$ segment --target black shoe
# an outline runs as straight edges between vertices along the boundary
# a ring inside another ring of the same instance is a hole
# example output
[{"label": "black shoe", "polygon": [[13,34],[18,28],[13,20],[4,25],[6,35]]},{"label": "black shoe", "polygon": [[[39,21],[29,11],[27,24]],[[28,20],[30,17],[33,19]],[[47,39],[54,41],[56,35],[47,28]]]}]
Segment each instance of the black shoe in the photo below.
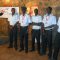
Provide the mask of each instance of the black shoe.
[{"label": "black shoe", "polygon": [[39,52],[38,53],[41,57],[41,53]]},{"label": "black shoe", "polygon": [[46,52],[40,52],[40,55],[46,55]]},{"label": "black shoe", "polygon": [[28,50],[25,50],[25,53],[28,53]]},{"label": "black shoe", "polygon": [[50,58],[47,60],[52,60]]},{"label": "black shoe", "polygon": [[54,60],[58,60],[56,59],[51,59]]},{"label": "black shoe", "polygon": [[14,48],[11,46],[7,47],[10,48]]},{"label": "black shoe", "polygon": [[40,48],[40,55],[46,55],[46,51],[42,48]]},{"label": "black shoe", "polygon": [[36,51],[35,50],[35,49],[31,49],[30,52]]},{"label": "black shoe", "polygon": [[19,52],[23,51],[25,49],[19,49]]},{"label": "black shoe", "polygon": [[19,48],[15,47],[15,51],[16,50]]},{"label": "black shoe", "polygon": [[48,58],[51,58],[52,56],[52,54],[48,53]]},{"label": "black shoe", "polygon": [[48,60],[52,60],[52,57],[48,56]]},{"label": "black shoe", "polygon": [[57,60],[57,59],[52,57],[52,59],[50,60]]}]

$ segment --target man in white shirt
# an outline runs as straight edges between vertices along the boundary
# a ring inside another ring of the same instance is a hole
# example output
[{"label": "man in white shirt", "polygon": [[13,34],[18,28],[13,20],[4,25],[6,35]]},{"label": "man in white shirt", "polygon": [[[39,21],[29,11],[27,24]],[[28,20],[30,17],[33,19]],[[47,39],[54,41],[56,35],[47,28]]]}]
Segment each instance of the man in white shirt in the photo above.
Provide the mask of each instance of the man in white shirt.
[{"label": "man in white shirt", "polygon": [[51,58],[52,54],[52,31],[54,27],[56,24],[56,17],[51,14],[52,10],[52,9],[53,8],[49,7],[46,9],[47,13],[48,14],[44,15],[43,19],[42,23],[43,21],[45,33],[45,39],[43,36],[44,40],[42,40],[43,44],[42,43],[44,51],[42,52],[46,53],[46,49],[48,44],[48,52],[49,50],[48,54],[49,60]]},{"label": "man in white shirt", "polygon": [[[20,50],[19,50],[20,52],[24,50],[24,48],[25,48],[25,53],[28,53],[28,27],[29,27],[29,25],[31,23],[30,16],[28,14],[26,14],[26,10],[27,8],[24,6],[21,7],[21,10],[22,10],[22,14],[20,15],[20,20],[19,20],[19,23],[20,23]],[[25,40],[25,41],[24,41]],[[25,47],[24,47],[25,46]]]},{"label": "man in white shirt", "polygon": [[10,29],[9,33],[10,31],[9,36],[10,37],[9,40],[10,40],[9,44],[9,48],[13,48],[13,40],[14,42],[14,46],[17,51],[17,24],[19,20],[19,16],[16,12],[15,8],[12,8],[11,11],[12,12],[9,16],[8,18],[9,24],[9,31]]},{"label": "man in white shirt", "polygon": [[35,51],[35,37],[37,41],[37,48],[39,55],[40,53],[40,33],[42,20],[42,16],[38,15],[38,9],[35,9],[34,11],[35,15],[33,16],[32,17],[32,47],[31,51]]},{"label": "man in white shirt", "polygon": [[60,47],[60,16],[58,20],[57,27],[58,27],[56,36],[54,42],[54,47],[53,58],[52,60],[58,60],[58,56]]}]

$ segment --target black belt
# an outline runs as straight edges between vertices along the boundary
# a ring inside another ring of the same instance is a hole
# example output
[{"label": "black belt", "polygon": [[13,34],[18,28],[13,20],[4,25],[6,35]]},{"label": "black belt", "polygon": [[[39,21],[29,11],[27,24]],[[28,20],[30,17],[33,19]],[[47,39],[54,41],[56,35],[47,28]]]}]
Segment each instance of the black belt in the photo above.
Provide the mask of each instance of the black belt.
[{"label": "black belt", "polygon": [[33,29],[31,30],[36,30],[36,31],[41,29]]},{"label": "black belt", "polygon": [[27,26],[19,26],[23,28],[25,27],[29,27]]},{"label": "black belt", "polygon": [[52,29],[48,30],[44,30],[47,31],[52,31]]},{"label": "black belt", "polygon": [[19,26],[22,28],[27,28],[29,26]]}]

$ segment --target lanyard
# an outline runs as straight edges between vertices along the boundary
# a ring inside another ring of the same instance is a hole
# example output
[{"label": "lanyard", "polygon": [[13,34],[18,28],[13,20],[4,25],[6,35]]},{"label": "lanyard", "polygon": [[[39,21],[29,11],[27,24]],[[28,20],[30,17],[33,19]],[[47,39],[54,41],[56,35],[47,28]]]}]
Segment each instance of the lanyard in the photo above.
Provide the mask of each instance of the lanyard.
[{"label": "lanyard", "polygon": [[46,24],[47,24],[50,17],[51,16],[46,16]]},{"label": "lanyard", "polygon": [[22,24],[25,18],[25,16],[22,16]]},{"label": "lanyard", "polygon": [[49,17],[50,16],[46,16],[46,21],[48,21]]}]

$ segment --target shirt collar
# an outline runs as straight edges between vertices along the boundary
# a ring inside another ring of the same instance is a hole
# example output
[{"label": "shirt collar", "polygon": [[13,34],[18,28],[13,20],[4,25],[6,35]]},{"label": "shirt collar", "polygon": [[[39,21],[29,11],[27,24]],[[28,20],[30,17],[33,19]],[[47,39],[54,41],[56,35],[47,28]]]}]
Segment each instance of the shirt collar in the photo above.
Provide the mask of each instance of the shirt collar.
[{"label": "shirt collar", "polygon": [[[13,16],[17,15],[17,14],[16,12]],[[11,14],[12,16],[12,13]]]},{"label": "shirt collar", "polygon": [[49,14],[51,15],[46,14],[46,16],[50,16],[54,14]]},{"label": "shirt collar", "polygon": [[[27,14],[24,15],[25,17]],[[23,17],[23,13],[22,15]]]}]

